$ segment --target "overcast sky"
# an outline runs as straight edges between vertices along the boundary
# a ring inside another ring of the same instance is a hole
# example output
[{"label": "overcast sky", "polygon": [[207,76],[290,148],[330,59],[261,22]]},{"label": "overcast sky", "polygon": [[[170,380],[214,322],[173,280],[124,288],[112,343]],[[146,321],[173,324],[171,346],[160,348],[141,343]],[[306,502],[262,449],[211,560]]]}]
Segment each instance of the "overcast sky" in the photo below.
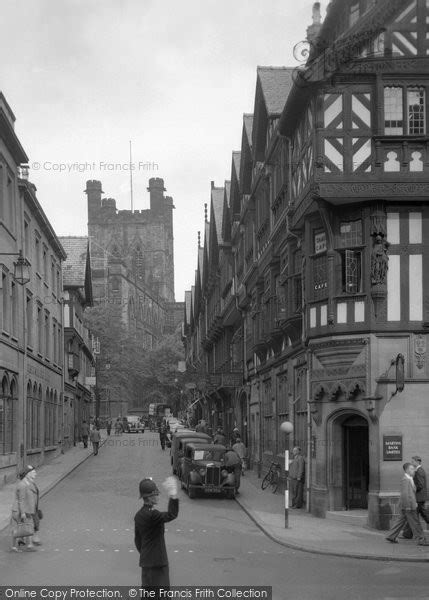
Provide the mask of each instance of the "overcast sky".
[{"label": "overcast sky", "polygon": [[180,302],[193,283],[196,264],[197,232],[203,228],[205,202],[209,202],[211,179],[219,186],[230,178],[232,150],[240,150],[243,112],[253,112],[257,65],[296,66],[293,45],[305,38],[306,27],[311,23],[312,0],[43,0],[2,0],[0,87],[16,116],[16,131],[30,159],[30,179],[37,187],[39,200],[58,235],[87,235],[86,179],[101,179],[105,196],[115,198],[119,209],[130,209],[130,170],[111,169],[110,164],[129,162],[129,139],[133,145],[133,164],[134,210],[148,208],[149,198],[146,189],[149,177],[162,177],[176,207],[174,214],[176,298]]}]

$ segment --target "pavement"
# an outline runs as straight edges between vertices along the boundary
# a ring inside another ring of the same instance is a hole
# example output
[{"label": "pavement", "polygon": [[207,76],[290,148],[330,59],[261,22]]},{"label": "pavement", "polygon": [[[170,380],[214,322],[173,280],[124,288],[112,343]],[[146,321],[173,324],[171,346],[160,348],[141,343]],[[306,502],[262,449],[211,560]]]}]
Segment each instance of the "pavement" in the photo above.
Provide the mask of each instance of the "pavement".
[{"label": "pavement", "polygon": [[[47,494],[61,481],[77,468],[81,464],[93,455],[91,444],[88,441],[88,448],[84,448],[82,443],[67,450],[64,454],[60,454],[53,459],[48,463],[37,467],[37,477],[36,482],[39,488],[40,498]],[[0,487],[0,532],[9,526],[12,505],[15,497],[15,493],[16,483],[11,483]],[[100,446],[104,444],[106,440],[106,434],[101,431],[102,437]]]},{"label": "pavement", "polygon": [[[286,547],[311,553],[351,558],[407,562],[429,562],[429,547],[418,546],[413,540],[399,540],[399,544],[392,544],[385,541],[386,532],[378,531],[365,527],[312,516],[303,509],[289,510],[289,527],[285,529],[284,502],[284,495],[278,492],[274,494],[269,490],[262,491],[260,486],[261,480],[252,471],[247,471],[241,479],[240,493],[236,496],[236,501],[258,527],[272,540]],[[37,481],[41,498],[92,455],[92,450],[80,444],[59,455],[49,463],[37,468]],[[9,526],[10,513],[15,491],[15,483],[0,487],[0,531]],[[100,445],[106,442],[105,431]]]},{"label": "pavement", "polygon": [[[429,562],[429,547],[418,546],[414,540],[398,539],[397,545],[386,541],[387,532],[332,520],[315,517],[302,509],[289,509],[288,528],[285,527],[284,493],[273,493],[269,490],[261,490],[261,481],[254,472],[246,471],[245,476],[241,478],[240,490],[236,500],[252,520],[268,537],[286,547],[312,553],[335,556],[386,561]],[[429,530],[425,534],[428,540]]]}]

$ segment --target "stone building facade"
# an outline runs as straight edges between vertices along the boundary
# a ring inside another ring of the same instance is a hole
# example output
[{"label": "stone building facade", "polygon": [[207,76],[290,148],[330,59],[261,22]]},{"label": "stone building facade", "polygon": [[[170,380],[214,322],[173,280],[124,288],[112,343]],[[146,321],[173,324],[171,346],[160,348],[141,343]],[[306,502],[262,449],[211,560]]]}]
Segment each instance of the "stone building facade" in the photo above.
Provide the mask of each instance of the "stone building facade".
[{"label": "stone building facade", "polygon": [[[300,444],[307,459],[306,507],[321,518],[331,511],[367,509],[369,526],[386,529],[396,512],[401,464],[415,454],[429,458],[427,397],[429,378],[427,355],[429,195],[428,140],[428,56],[427,25],[429,6],[426,0],[332,1],[322,25],[316,2],[313,25],[309,29],[309,61],[299,70],[258,68],[253,118],[244,121],[241,152],[233,154],[230,195],[223,221],[230,237],[223,231],[219,248],[212,243],[213,217],[217,224],[213,197],[208,237],[198,255],[195,285],[187,296],[185,334],[189,371],[195,373],[200,408],[210,415],[219,410],[223,368],[233,373],[234,355],[241,331],[242,381],[234,387],[227,402],[234,423],[247,433],[252,466],[261,473],[273,458],[281,458],[285,449]],[[288,420],[295,426],[290,437],[280,431],[280,422]],[[231,245],[230,268],[221,244]],[[216,344],[216,362],[211,362],[210,353]]]},{"label": "stone building facade", "polygon": [[[1,385],[0,408],[0,484],[13,477],[26,461],[38,465],[48,460],[62,447],[63,361],[62,264],[66,255],[37,198],[35,186],[28,181],[28,170],[21,167],[28,159],[14,131],[15,118],[3,95],[0,95],[0,267],[2,279],[0,289],[0,379]],[[28,276],[20,284],[14,275],[15,265],[20,252],[28,265]]]},{"label": "stone building facade", "polygon": [[67,258],[63,266],[64,339],[64,444],[66,448],[77,444],[81,436],[81,429],[83,420],[90,424],[90,418],[95,412],[95,388],[96,384],[95,369],[95,355],[93,351],[93,340],[91,333],[85,325],[84,314],[85,309],[93,305],[92,290],[91,263],[89,249],[89,242],[87,236],[75,236],[71,237],[59,237],[60,241],[67,254]]},{"label": "stone building facade", "polygon": [[[88,230],[91,258],[91,267],[94,304],[108,304],[116,308],[117,318],[121,319],[131,335],[135,335],[142,339],[146,348],[153,348],[166,330],[174,330],[174,324],[177,320],[174,291],[173,204],[172,198],[164,195],[165,189],[163,179],[153,178],[149,179],[150,208],[145,210],[117,210],[115,199],[102,197],[102,182],[91,180],[87,182],[86,190],[88,207]],[[103,368],[98,373],[97,387],[101,390],[99,398],[101,416],[112,416],[125,415],[128,409],[128,398],[118,390],[108,390],[108,386],[103,382]],[[103,365],[103,348],[100,348],[99,364]]]}]

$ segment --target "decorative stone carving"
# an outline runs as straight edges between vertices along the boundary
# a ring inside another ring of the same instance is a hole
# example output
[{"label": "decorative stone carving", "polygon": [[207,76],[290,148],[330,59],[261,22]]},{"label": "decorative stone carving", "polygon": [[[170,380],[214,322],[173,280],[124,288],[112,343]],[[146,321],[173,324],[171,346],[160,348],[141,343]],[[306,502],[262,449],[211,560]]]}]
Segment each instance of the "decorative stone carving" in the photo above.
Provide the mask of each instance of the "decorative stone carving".
[{"label": "decorative stone carving", "polygon": [[416,361],[416,365],[418,369],[423,369],[425,365],[426,359],[426,337],[420,334],[415,337],[414,344],[414,352]]},{"label": "decorative stone carving", "polygon": [[380,196],[395,197],[402,196],[423,197],[427,198],[429,194],[429,183],[417,183],[411,182],[391,183],[372,182],[366,183],[320,183],[320,194],[323,198],[327,198],[343,196],[364,197],[368,198]]},{"label": "decorative stone carving", "polygon": [[388,268],[388,251],[389,243],[380,235],[376,235],[374,239],[374,243],[371,256],[371,284],[376,285],[385,284]]}]

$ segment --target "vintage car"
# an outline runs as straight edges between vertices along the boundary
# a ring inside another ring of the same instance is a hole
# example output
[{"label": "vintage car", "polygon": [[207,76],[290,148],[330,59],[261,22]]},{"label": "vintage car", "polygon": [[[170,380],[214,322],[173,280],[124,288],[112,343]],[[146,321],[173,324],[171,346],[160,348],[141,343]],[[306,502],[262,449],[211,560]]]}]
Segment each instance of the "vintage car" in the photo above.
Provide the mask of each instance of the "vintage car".
[{"label": "vintage car", "polygon": [[127,433],[135,433],[133,432],[140,433],[138,432],[144,433],[145,429],[145,425],[139,416],[133,415],[129,415],[124,418],[124,432]]},{"label": "vintage car", "polygon": [[224,493],[228,498],[235,499],[235,478],[233,473],[227,471],[224,465],[223,458],[226,451],[226,447],[218,444],[209,444],[197,442],[192,442],[186,444],[184,457],[180,476],[181,486],[185,488],[190,498],[195,498],[198,491],[209,493]]},{"label": "vintage car", "polygon": [[211,443],[211,437],[207,434],[190,430],[179,429],[176,433],[172,435],[170,455],[171,453],[171,462],[173,474],[177,473],[178,466],[183,455],[185,441],[192,441],[206,443]]}]

